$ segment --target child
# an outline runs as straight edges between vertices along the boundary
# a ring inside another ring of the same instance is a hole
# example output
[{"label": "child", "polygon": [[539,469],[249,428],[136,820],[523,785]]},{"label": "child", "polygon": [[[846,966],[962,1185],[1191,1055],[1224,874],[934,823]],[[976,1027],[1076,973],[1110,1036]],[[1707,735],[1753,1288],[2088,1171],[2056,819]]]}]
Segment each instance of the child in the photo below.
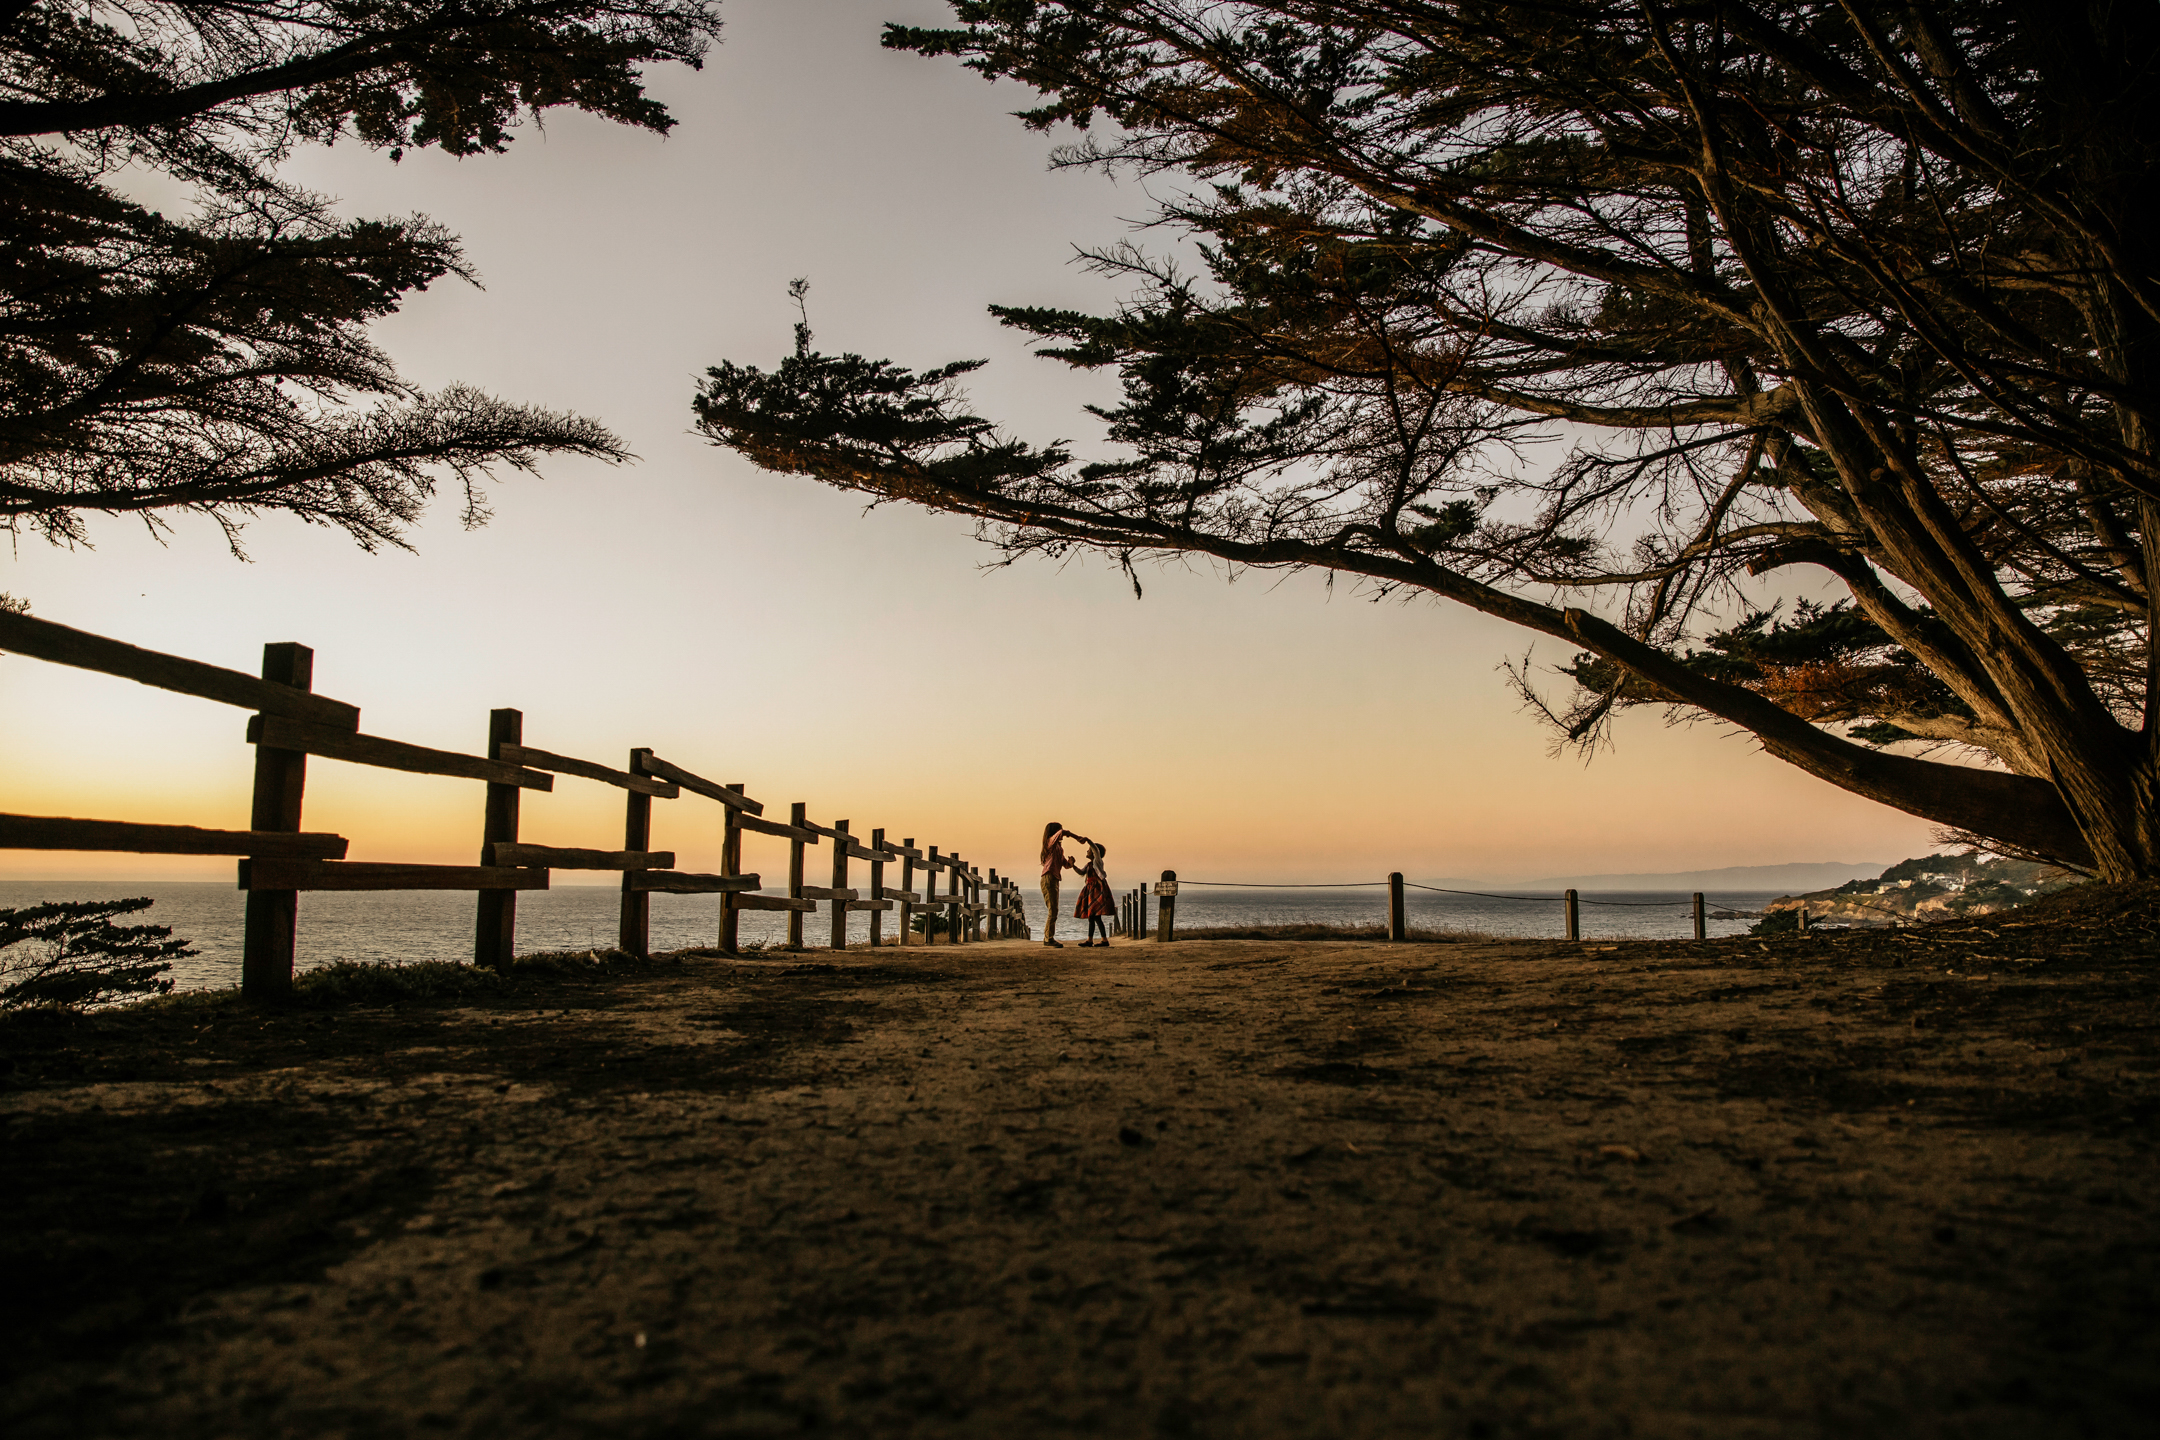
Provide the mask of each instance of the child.
[{"label": "child", "polygon": [[[1078,868],[1084,879],[1074,917],[1088,920],[1088,938],[1081,943],[1082,948],[1110,946],[1108,918],[1115,913],[1115,902],[1108,883],[1104,861],[1107,847],[1089,840],[1085,865]],[[1095,937],[1099,929],[1102,938],[1098,941]]]}]

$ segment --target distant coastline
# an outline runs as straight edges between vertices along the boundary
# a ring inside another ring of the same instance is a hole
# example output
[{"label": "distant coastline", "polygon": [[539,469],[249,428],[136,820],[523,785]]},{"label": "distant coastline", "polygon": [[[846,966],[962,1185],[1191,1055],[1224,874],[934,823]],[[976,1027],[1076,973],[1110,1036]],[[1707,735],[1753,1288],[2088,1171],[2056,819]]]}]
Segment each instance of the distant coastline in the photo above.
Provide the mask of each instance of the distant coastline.
[{"label": "distant coastline", "polygon": [[1545,890],[1560,889],[1635,891],[1796,891],[1830,888],[1855,880],[1876,878],[1894,862],[1864,861],[1860,862],[1802,862],[1661,873],[1618,873],[1552,876],[1507,882],[1512,888]]}]

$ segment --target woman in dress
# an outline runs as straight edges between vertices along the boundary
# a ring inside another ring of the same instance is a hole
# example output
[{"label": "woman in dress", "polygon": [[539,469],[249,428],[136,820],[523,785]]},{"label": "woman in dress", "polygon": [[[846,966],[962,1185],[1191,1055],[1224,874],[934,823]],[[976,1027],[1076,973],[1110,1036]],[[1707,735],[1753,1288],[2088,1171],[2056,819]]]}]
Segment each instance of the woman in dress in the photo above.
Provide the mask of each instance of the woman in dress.
[{"label": "woman in dress", "polygon": [[1042,867],[1041,888],[1046,908],[1046,917],[1044,945],[1049,948],[1062,948],[1062,944],[1054,939],[1055,924],[1059,907],[1059,883],[1062,871],[1078,869],[1064,852],[1062,844],[1068,833],[1058,822],[1052,821],[1045,825],[1041,854]]},{"label": "woman in dress", "polygon": [[[1088,938],[1081,943],[1081,947],[1108,947],[1110,943],[1108,917],[1115,914],[1115,901],[1108,883],[1104,861],[1106,847],[1088,840],[1086,864],[1078,868],[1084,882],[1076,906],[1075,917],[1088,920]],[[1102,935],[1099,941],[1095,938],[1099,929]]]}]

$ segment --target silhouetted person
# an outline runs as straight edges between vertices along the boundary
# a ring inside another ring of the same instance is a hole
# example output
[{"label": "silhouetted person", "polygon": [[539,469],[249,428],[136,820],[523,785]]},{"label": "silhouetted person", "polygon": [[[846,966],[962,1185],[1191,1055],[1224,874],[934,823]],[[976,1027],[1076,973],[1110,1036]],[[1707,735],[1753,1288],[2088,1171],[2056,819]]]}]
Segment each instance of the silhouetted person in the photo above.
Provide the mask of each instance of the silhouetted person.
[{"label": "silhouetted person", "polygon": [[[1088,938],[1081,943],[1083,948],[1096,946],[1107,947],[1110,942],[1108,918],[1115,913],[1115,902],[1108,883],[1104,861],[1106,846],[1074,836],[1088,844],[1088,857],[1085,865],[1077,868],[1084,879],[1074,916],[1088,921]],[[1095,939],[1099,930],[1101,939]]]},{"label": "silhouetted person", "polygon": [[1041,853],[1042,867],[1041,888],[1046,907],[1046,917],[1044,945],[1053,948],[1063,948],[1053,937],[1059,906],[1059,884],[1062,871],[1078,869],[1061,847],[1067,833],[1057,821],[1050,821],[1045,827]]}]

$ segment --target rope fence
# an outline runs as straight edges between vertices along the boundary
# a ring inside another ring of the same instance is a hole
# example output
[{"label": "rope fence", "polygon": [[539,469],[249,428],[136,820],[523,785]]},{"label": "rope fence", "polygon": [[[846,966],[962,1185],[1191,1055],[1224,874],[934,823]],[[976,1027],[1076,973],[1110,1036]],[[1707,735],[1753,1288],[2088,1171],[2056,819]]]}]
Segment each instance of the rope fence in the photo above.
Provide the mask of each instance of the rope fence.
[{"label": "rope fence", "polygon": [[[1216,888],[1262,889],[1297,888],[1369,888],[1391,885],[1389,880],[1362,882],[1207,882],[1184,880],[1182,885]],[[1540,902],[1555,899],[1555,894],[1533,895],[1513,895],[1426,885],[1422,883],[1403,881],[1405,888],[1448,894],[1516,901]],[[1641,908],[1684,908],[1691,901],[1631,902],[1582,898],[1578,903],[1612,907]],[[1576,892],[1562,891],[1561,896]]]},{"label": "rope fence", "polygon": [[[1433,893],[1529,903],[1548,903],[1556,899],[1564,906],[1565,939],[1580,940],[1579,907],[1584,904],[1611,908],[1692,910],[1694,939],[1707,939],[1705,892],[1693,892],[1688,900],[1658,901],[1624,901],[1587,898],[1571,887],[1555,894],[1525,895],[1471,890],[1409,882],[1398,872],[1383,880],[1355,882],[1242,882],[1178,880],[1174,871],[1166,871],[1153,892],[1163,900],[1156,927],[1159,939],[1168,939],[1175,896],[1180,887],[1239,889],[1353,889],[1386,887],[1390,890],[1389,938],[1400,941],[1406,934],[1404,891],[1413,889]],[[1127,934],[1144,934],[1148,929],[1145,888],[1128,893],[1121,904],[1120,927]],[[1803,909],[1800,922],[1803,930],[1807,925]]]}]

